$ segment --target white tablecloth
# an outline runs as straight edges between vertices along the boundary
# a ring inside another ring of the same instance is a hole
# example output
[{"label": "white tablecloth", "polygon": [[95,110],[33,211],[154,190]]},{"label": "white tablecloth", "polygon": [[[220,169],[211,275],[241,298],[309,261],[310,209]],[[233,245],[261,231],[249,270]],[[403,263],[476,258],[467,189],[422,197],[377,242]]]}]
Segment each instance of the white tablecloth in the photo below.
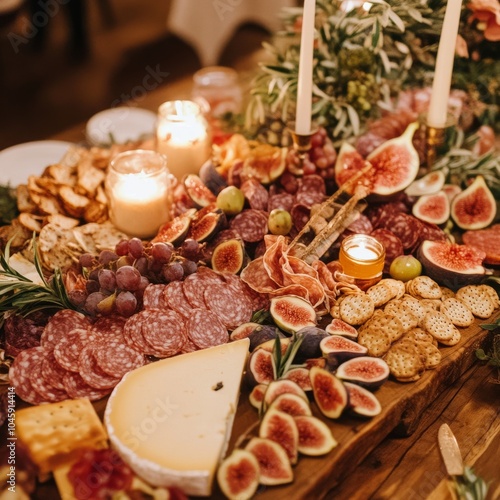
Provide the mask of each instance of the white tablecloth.
[{"label": "white tablecloth", "polygon": [[239,26],[248,23],[255,23],[262,26],[272,32],[281,27],[280,12],[283,7],[297,6],[297,0],[172,0],[167,25],[168,30],[190,44],[196,51],[203,66],[208,66],[217,64],[224,48]]}]

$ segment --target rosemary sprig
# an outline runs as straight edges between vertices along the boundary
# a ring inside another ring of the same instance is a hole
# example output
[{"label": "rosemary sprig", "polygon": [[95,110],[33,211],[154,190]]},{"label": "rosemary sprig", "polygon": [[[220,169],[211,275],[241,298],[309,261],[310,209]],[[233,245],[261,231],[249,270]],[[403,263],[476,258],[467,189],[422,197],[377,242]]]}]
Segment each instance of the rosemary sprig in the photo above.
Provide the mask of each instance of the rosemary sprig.
[{"label": "rosemary sprig", "polygon": [[2,324],[6,313],[11,312],[24,316],[34,312],[46,309],[75,309],[74,305],[69,300],[63,280],[63,275],[60,269],[56,269],[49,282],[44,276],[34,236],[32,242],[34,257],[34,264],[41,281],[41,285],[34,282],[17,271],[9,265],[11,240],[6,245],[4,252],[0,254],[0,320]]},{"label": "rosemary sprig", "polygon": [[482,478],[476,475],[470,467],[465,467],[463,476],[459,479],[454,479],[454,484],[457,495],[460,500],[485,500],[488,490],[488,485]]}]

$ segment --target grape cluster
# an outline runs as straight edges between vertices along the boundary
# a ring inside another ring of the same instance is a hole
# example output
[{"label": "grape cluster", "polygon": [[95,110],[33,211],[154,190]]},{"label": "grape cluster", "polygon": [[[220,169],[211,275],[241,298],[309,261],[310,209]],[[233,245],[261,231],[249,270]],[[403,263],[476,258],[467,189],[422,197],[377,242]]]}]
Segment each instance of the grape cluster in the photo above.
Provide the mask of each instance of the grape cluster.
[{"label": "grape cluster", "polygon": [[80,271],[86,287],[68,291],[68,296],[74,305],[90,315],[117,313],[129,317],[141,308],[144,291],[150,283],[168,283],[181,280],[185,277],[197,271],[197,265],[202,247],[196,240],[188,238],[177,248],[167,242],[145,243],[138,238],[120,240],[113,251],[104,249],[98,256],[88,253],[82,254],[79,259]]}]

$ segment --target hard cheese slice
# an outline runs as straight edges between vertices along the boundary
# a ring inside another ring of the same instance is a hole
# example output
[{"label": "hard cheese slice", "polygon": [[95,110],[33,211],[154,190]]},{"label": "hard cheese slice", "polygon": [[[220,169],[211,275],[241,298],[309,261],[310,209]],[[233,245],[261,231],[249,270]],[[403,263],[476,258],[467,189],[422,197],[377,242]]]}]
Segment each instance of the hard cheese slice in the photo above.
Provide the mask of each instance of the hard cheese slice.
[{"label": "hard cheese slice", "polygon": [[248,352],[249,343],[248,338],[235,342],[158,361],[128,373],[115,388],[109,399],[105,412],[104,420],[112,444],[117,451],[139,476],[154,486],[179,486],[187,495],[210,496],[215,471],[226,450],[237,406],[241,380]]}]

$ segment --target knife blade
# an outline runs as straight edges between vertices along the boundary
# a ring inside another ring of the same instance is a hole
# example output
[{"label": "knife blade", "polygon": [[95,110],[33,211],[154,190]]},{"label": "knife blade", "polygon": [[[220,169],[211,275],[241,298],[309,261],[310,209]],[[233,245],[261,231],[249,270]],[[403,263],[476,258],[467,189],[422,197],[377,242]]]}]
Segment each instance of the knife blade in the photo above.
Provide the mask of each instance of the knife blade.
[{"label": "knife blade", "polygon": [[464,473],[464,465],[458,443],[454,434],[448,424],[442,424],[439,429],[438,434],[438,441],[441,454],[444,463],[448,474],[452,476],[462,476]]}]

